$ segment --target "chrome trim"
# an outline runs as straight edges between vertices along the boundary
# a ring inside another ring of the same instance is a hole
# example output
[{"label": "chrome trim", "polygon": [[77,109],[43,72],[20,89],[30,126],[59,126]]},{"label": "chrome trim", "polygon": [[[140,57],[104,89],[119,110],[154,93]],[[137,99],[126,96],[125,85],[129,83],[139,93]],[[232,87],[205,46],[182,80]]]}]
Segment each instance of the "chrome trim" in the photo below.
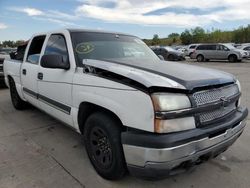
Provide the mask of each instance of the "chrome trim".
[{"label": "chrome trim", "polygon": [[153,148],[149,148],[136,146],[123,144],[123,147],[126,161],[128,165],[143,167],[149,162],[161,163],[165,163],[177,160],[183,158],[187,157],[191,157],[197,153],[204,150],[211,148],[215,146],[220,146],[223,142],[227,142],[232,139],[240,135],[244,128],[246,124],[246,120],[241,121],[236,127],[228,129],[225,133],[219,135],[212,138],[208,138],[208,137],[181,145],[175,147],[159,149]]}]

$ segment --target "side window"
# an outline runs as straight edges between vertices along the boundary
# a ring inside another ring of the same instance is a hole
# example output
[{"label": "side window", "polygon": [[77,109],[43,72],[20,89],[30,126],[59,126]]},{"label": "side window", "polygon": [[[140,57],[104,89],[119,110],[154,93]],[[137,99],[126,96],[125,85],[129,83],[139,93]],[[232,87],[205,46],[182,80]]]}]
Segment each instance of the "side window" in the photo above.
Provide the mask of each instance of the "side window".
[{"label": "side window", "polygon": [[216,50],[216,45],[207,45],[207,50]]},{"label": "side window", "polygon": [[38,64],[42,48],[46,36],[36,36],[38,37],[34,37],[31,43],[28,53],[26,61],[33,64]]},{"label": "side window", "polygon": [[225,46],[221,45],[217,45],[217,50],[224,51],[230,50]]},{"label": "side window", "polygon": [[64,36],[60,34],[54,34],[52,35],[51,35],[47,43],[44,54],[46,55],[51,54],[53,54],[62,55],[63,59],[63,60],[65,63],[68,62],[68,52],[66,44],[66,41]]}]

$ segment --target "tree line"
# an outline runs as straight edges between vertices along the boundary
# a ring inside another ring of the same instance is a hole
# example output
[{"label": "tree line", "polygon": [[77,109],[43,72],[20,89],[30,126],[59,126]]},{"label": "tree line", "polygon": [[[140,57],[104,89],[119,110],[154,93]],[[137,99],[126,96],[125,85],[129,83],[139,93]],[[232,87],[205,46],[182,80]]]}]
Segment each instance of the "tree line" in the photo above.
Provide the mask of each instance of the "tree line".
[{"label": "tree line", "polygon": [[24,43],[26,41],[22,40],[13,41],[9,40],[4,41],[0,42],[0,48],[14,48]]},{"label": "tree line", "polygon": [[206,32],[202,27],[198,27],[191,29],[187,29],[180,34],[178,33],[173,33],[169,34],[166,38],[161,38],[156,34],[154,35],[152,39],[144,39],[144,42],[149,45],[179,45],[181,44],[186,45],[194,43],[219,43],[217,42],[226,43],[230,43],[228,42],[237,43],[250,43],[250,25],[244,27],[243,26],[231,31],[224,31],[217,29],[212,29],[212,31],[207,30]]}]

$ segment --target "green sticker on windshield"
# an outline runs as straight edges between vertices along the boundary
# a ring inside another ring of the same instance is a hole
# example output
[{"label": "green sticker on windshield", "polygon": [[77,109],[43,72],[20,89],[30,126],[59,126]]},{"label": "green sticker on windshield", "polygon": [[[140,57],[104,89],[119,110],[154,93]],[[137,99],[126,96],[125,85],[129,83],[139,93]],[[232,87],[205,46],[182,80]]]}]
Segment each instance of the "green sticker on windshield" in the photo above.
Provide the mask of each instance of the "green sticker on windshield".
[{"label": "green sticker on windshield", "polygon": [[94,49],[94,45],[90,43],[81,43],[77,45],[76,48],[76,52],[80,54],[87,54],[93,51]]}]

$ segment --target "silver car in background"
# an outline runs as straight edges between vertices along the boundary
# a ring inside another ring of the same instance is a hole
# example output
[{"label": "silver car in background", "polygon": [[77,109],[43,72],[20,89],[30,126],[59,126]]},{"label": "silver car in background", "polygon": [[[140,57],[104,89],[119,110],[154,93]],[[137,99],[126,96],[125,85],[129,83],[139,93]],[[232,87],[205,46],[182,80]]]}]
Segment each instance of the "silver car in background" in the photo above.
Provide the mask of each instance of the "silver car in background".
[{"label": "silver car in background", "polygon": [[212,60],[227,60],[230,62],[239,62],[243,59],[247,58],[249,55],[249,53],[247,51],[235,48],[232,44],[227,44],[218,43],[214,44],[198,44],[196,48],[191,56],[192,59],[197,59],[198,62],[200,62]]}]

